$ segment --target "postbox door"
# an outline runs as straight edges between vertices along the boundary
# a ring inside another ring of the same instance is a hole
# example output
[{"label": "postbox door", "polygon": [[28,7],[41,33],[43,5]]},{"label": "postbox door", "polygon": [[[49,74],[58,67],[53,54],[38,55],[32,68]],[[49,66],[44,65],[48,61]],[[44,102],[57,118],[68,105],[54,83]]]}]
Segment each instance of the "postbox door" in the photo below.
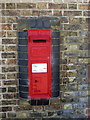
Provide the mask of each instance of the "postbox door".
[{"label": "postbox door", "polygon": [[52,76],[51,75],[51,69],[52,71],[51,66],[51,30],[28,30],[28,39],[29,37],[28,42],[28,66],[29,82],[29,97],[32,98],[47,98],[51,97],[52,92],[51,85]]}]

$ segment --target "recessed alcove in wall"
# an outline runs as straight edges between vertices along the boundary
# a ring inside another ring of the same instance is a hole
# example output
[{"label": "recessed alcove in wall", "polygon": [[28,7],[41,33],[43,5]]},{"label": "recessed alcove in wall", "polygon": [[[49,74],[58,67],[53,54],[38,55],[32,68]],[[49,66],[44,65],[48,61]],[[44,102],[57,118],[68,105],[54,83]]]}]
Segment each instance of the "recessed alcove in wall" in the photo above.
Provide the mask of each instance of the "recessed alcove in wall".
[{"label": "recessed alcove in wall", "polygon": [[[23,19],[19,19],[18,22],[18,59],[19,77],[19,96],[27,100],[32,104],[30,105],[45,105],[49,104],[49,100],[54,97],[59,97],[60,89],[59,85],[60,83],[60,77],[59,79],[60,73],[60,68],[59,70],[60,62],[60,19],[59,19],[55,17],[39,17],[37,18]],[[32,47],[36,48],[35,49],[35,51],[33,53],[34,55],[36,52],[36,56],[38,55],[38,57],[36,57],[33,55],[34,57],[35,58],[30,57],[32,56],[32,54],[30,51],[32,51]],[[31,79],[34,79],[39,78],[38,81],[40,82],[36,82]],[[35,61],[32,63],[30,68],[30,61]],[[43,54],[42,55],[38,53],[37,54],[39,48],[39,52]],[[30,41],[32,38],[32,42],[30,45]],[[34,96],[33,98],[31,95],[32,93]],[[35,70],[37,72],[32,72]],[[37,47],[37,51],[36,49]],[[38,74],[38,78],[37,76]]]}]

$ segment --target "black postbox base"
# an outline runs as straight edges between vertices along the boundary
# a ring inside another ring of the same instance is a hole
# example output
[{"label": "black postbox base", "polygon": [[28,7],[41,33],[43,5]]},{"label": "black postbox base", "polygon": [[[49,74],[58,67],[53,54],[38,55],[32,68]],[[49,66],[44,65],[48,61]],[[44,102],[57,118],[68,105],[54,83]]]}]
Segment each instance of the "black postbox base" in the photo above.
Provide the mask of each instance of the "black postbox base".
[{"label": "black postbox base", "polygon": [[31,105],[49,105],[49,99],[32,99],[28,101]]}]

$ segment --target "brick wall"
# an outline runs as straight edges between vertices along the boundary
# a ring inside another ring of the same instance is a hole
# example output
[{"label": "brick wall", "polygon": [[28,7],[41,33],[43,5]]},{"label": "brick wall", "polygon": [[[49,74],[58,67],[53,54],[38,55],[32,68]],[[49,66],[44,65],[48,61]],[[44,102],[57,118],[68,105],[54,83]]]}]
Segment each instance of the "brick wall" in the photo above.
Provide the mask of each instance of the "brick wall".
[{"label": "brick wall", "polygon": [[[89,5],[88,0],[33,0],[1,0],[0,3],[0,98],[1,102],[0,109],[0,116],[3,120],[5,117],[5,120],[8,119],[21,118],[25,118],[25,120],[29,118],[33,120],[36,118],[38,120],[48,120],[52,118],[56,120],[57,118],[57,120],[61,118],[84,118],[89,117],[89,109],[90,111],[89,104],[90,89],[89,86],[90,82],[88,73],[90,67],[88,67],[89,59],[89,51],[88,53],[89,45],[89,24],[88,24],[90,20],[89,9],[90,9]],[[50,99],[50,104],[45,106],[32,106],[25,100],[19,98],[18,93],[18,85],[19,87],[17,73],[18,75],[17,54],[17,45],[18,41],[17,34],[17,26],[18,26],[17,22],[19,18],[25,18],[40,17],[38,16],[51,17],[55,16],[59,18],[60,18],[61,25],[57,28],[57,25],[55,29],[59,29],[60,31],[60,66],[60,97]]]}]

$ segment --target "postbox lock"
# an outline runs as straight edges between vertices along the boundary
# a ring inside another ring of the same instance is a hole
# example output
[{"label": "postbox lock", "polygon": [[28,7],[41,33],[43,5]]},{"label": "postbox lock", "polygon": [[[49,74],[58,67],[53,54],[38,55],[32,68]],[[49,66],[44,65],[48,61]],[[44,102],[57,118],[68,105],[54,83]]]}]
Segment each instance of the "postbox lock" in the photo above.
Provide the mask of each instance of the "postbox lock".
[{"label": "postbox lock", "polygon": [[37,81],[39,80],[35,80],[35,83],[39,82]]}]

